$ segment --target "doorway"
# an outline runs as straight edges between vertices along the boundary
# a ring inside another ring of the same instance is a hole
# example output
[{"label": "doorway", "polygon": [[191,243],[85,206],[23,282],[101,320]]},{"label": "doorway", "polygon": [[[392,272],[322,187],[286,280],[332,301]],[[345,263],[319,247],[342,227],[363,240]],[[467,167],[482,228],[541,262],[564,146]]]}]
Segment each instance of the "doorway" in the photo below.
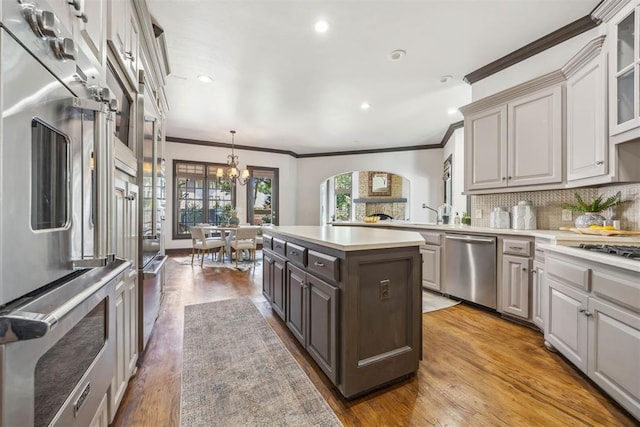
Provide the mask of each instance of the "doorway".
[{"label": "doorway", "polygon": [[247,184],[247,219],[250,224],[254,225],[279,224],[278,211],[279,181],[278,177],[279,173],[279,168],[258,167],[249,166],[250,178]]}]

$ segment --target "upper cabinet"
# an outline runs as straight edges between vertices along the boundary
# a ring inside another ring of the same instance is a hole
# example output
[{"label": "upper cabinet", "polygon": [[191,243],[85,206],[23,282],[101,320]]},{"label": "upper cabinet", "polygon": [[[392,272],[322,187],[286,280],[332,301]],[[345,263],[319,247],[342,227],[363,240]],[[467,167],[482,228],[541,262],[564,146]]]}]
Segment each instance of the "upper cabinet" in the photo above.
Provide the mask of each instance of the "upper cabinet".
[{"label": "upper cabinet", "polygon": [[563,117],[563,105],[564,77],[561,72],[554,72],[514,88],[509,89],[461,108],[465,118],[465,191],[500,189],[515,187],[538,186],[544,184],[558,184],[562,183]]},{"label": "upper cabinet", "polygon": [[609,49],[609,132],[613,143],[625,142],[640,137],[640,86],[639,82],[640,68],[640,0],[606,0],[594,11],[593,16],[606,22]]},{"label": "upper cabinet", "polygon": [[138,82],[139,54],[139,41],[140,36],[139,25],[132,4],[130,0],[109,0],[108,27],[108,43],[116,59],[133,86],[137,88]]}]

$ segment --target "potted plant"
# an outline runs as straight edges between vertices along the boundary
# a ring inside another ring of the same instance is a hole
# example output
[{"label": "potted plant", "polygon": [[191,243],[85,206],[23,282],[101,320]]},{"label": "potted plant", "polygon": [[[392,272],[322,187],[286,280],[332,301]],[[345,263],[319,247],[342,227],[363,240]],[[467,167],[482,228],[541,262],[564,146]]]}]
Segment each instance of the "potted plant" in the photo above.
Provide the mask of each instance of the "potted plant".
[{"label": "potted plant", "polygon": [[467,225],[471,225],[471,218],[466,211],[463,211],[461,220],[462,224]]},{"label": "potted plant", "polygon": [[587,228],[593,225],[598,225],[603,226],[605,219],[600,213],[609,208],[613,207],[622,203],[621,199],[621,193],[617,192],[616,194],[605,199],[604,194],[601,194],[589,202],[587,202],[576,192],[574,195],[576,200],[576,204],[566,203],[561,205],[562,208],[581,213],[576,219],[575,222],[576,227],[581,228]]}]

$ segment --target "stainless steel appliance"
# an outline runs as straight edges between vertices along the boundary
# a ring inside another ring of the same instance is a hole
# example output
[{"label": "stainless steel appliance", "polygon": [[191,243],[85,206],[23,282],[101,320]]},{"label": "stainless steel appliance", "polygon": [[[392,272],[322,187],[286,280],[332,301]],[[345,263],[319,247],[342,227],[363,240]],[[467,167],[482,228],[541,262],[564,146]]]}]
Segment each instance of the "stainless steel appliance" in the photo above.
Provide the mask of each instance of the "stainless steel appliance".
[{"label": "stainless steel appliance", "polygon": [[0,89],[2,112],[0,150],[0,425],[50,425],[87,426],[108,390],[114,367],[114,279],[129,263],[114,260],[111,236],[111,214],[113,195],[113,160],[111,150],[113,130],[112,99],[100,76],[87,58],[77,51],[70,32],[59,24],[50,4],[43,0],[34,3],[17,1],[2,1]]},{"label": "stainless steel appliance", "polygon": [[480,305],[495,309],[497,308],[497,272],[496,257],[497,251],[496,238],[491,236],[469,235],[445,233],[445,274],[444,279],[445,293]]},{"label": "stainless steel appliance", "polygon": [[146,86],[145,75],[141,70],[138,98],[137,102],[139,139],[142,143],[139,148],[138,159],[138,170],[141,171],[139,185],[142,193],[139,210],[140,216],[139,278],[141,285],[139,289],[139,352],[145,349],[157,318],[162,300],[162,268],[167,258],[163,253],[162,240],[164,214],[165,190],[164,162],[160,150],[162,137],[159,125],[158,114],[154,107],[154,103]]}]

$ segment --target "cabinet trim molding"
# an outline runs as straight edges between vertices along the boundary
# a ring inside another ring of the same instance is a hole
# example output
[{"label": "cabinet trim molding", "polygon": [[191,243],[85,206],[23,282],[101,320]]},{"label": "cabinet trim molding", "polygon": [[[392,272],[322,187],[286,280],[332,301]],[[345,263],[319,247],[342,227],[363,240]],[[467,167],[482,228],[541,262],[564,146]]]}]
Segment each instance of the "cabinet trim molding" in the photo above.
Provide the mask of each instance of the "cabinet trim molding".
[{"label": "cabinet trim molding", "polygon": [[591,40],[562,67],[561,69],[567,79],[580,70],[590,61],[600,55],[603,46],[607,35],[601,35]]},{"label": "cabinet trim molding", "polygon": [[625,6],[630,3],[630,0],[604,0],[591,14],[592,18],[605,22],[607,22]]}]

